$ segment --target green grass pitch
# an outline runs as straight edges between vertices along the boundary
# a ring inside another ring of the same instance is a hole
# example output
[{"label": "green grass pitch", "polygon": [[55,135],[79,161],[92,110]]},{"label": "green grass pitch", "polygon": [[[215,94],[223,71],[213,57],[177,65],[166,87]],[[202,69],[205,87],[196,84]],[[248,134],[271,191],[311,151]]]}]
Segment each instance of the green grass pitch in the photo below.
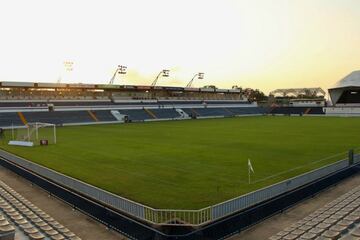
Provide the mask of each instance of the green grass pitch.
[{"label": "green grass pitch", "polygon": [[[129,124],[78,126],[57,128],[58,144],[32,148],[9,146],[4,139],[0,147],[35,162],[135,201],[157,208],[186,209],[197,209],[211,205],[269,185],[344,158],[347,156],[346,150],[359,147],[360,129],[360,118],[310,117],[262,117],[255,117],[158,122]],[[248,184],[248,172],[247,163],[250,157],[255,172],[251,177],[252,184]]]}]

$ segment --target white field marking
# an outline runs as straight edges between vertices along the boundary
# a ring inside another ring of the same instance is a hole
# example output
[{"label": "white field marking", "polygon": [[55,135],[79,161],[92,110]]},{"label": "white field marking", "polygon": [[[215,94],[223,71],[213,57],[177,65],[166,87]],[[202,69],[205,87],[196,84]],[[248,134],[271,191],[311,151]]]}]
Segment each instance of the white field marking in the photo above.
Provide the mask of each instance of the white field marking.
[{"label": "white field marking", "polygon": [[[252,182],[254,183],[261,182],[275,177],[283,175],[283,174],[291,172],[295,170],[300,169],[306,166],[310,166],[310,165],[318,163],[341,155],[346,153],[349,151],[344,151],[346,152],[343,152],[327,157],[321,159],[313,162],[299,166],[296,167],[285,171],[280,172],[276,174],[271,175],[255,181]],[[355,148],[354,151],[359,149],[360,148]],[[245,182],[244,180],[243,182]]]}]

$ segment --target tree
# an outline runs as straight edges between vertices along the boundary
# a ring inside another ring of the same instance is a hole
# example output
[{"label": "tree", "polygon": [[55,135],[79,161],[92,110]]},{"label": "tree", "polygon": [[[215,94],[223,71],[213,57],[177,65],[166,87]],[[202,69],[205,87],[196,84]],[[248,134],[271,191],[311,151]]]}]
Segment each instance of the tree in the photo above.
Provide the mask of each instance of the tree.
[{"label": "tree", "polygon": [[202,88],[210,88],[215,90],[218,88],[214,85],[207,85]]},{"label": "tree", "polygon": [[258,89],[255,89],[247,88],[243,90],[242,94],[246,97],[247,97],[249,101],[264,101],[268,99],[268,98],[263,92]]}]

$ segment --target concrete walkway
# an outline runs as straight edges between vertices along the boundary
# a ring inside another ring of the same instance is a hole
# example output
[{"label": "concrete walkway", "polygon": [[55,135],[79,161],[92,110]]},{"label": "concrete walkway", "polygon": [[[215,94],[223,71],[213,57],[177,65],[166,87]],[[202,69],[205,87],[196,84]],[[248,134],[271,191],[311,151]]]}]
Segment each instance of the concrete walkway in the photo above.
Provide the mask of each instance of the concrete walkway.
[{"label": "concrete walkway", "polygon": [[77,211],[73,211],[71,207],[58,199],[51,197],[43,190],[23,178],[0,166],[0,179],[15,190],[24,197],[53,217],[57,221],[68,228],[78,236],[84,240],[116,240],[127,239],[116,232],[107,230],[105,226],[97,222],[91,218]]}]

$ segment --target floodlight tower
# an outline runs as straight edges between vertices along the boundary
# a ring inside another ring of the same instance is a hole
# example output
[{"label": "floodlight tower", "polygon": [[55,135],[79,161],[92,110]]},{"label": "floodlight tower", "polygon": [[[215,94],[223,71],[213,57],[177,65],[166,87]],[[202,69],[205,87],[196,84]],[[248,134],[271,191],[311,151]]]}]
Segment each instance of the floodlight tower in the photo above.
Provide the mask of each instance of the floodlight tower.
[{"label": "floodlight tower", "polygon": [[156,84],[160,76],[167,77],[169,77],[169,71],[171,70],[167,70],[165,69],[161,71],[160,71],[156,78],[151,85],[152,86],[154,87]]},{"label": "floodlight tower", "polygon": [[126,74],[127,67],[122,65],[118,65],[118,66],[109,82],[110,85],[114,84],[114,80],[115,80],[117,74]]},{"label": "floodlight tower", "polygon": [[193,76],[193,77],[187,85],[186,87],[189,88],[191,87],[193,82],[196,77],[199,79],[204,79],[204,73],[200,72],[196,74]]},{"label": "floodlight tower", "polygon": [[[64,61],[63,64],[63,70],[64,74],[67,73],[69,73],[73,71],[73,68],[74,62],[70,61]],[[60,73],[60,75],[57,81],[57,83],[60,83],[63,79],[62,73]]]}]

